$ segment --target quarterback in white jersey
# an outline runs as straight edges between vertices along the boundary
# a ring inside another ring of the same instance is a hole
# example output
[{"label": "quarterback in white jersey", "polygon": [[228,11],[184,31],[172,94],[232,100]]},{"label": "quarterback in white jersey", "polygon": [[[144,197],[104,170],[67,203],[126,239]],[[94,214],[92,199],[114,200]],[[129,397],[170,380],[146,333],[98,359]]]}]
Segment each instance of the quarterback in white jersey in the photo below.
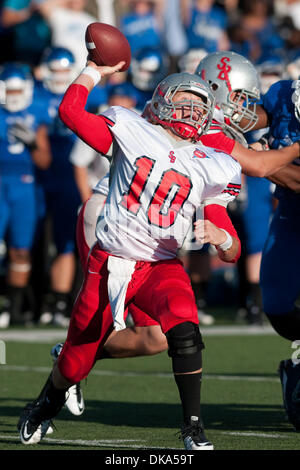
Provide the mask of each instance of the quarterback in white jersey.
[{"label": "quarterback in white jersey", "polygon": [[[24,422],[20,431],[21,441],[26,444],[39,442],[42,437],[41,423],[54,417],[63,405],[66,388],[86,377],[101,355],[105,342],[113,330],[122,327],[124,309],[132,303],[158,322],[167,339],[175,379],[181,402],[184,422],[181,431],[185,448],[189,450],[213,450],[213,445],[205,436],[201,417],[200,394],[203,343],[198,324],[197,309],[189,279],[181,263],[176,257],[177,250],[181,245],[196,209],[206,200],[222,194],[231,194],[239,182],[240,166],[230,157],[194,143],[209,126],[214,103],[209,87],[197,76],[189,74],[174,74],[164,79],[153,94],[151,109],[158,125],[147,124],[138,115],[115,107],[103,116],[94,116],[84,110],[88,94],[99,78],[121,69],[123,62],[114,67],[98,66],[91,62],[88,66],[68,89],[60,106],[60,116],[64,123],[97,151],[105,154],[113,140],[118,145],[114,159],[106,208],[97,225],[98,241],[90,252],[83,285],[73,309],[67,338],[44,392],[43,400],[37,401]],[[201,242],[215,245],[222,260],[233,261],[240,251],[240,243],[224,207],[219,204],[215,220],[197,220],[195,228],[196,238]]]},{"label": "quarterback in white jersey", "polygon": [[98,220],[96,233],[100,246],[111,254],[129,259],[151,261],[175,257],[185,238],[196,209],[200,207],[203,201],[214,197],[226,190],[229,184],[240,186],[241,170],[239,163],[225,154],[203,146],[201,143],[196,144],[184,140],[176,141],[163,127],[150,124],[134,112],[120,107],[113,107],[103,113],[118,145],[110,177],[110,189],[103,212]]}]

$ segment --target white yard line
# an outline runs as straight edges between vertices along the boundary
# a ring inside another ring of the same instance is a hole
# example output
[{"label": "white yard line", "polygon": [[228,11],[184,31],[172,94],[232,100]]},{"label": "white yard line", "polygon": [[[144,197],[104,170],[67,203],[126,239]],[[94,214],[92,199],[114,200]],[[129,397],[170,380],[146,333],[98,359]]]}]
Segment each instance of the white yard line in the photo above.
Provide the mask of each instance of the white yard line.
[{"label": "white yard line", "polygon": [[279,434],[270,434],[255,432],[233,432],[225,431],[227,432],[223,432],[220,434],[236,436],[241,437],[251,437],[268,438],[277,439],[288,438],[290,437],[285,435]]},{"label": "white yard line", "polygon": [[[143,440],[123,439],[113,439],[109,440],[105,439],[101,440],[89,440],[77,439],[73,440],[69,439],[58,439],[45,437],[42,441],[44,443],[63,445],[86,447],[98,447],[107,448],[107,447],[116,449],[119,448],[123,448],[139,450],[167,450],[165,449],[174,450],[182,450],[182,449],[167,447],[157,447],[145,445]],[[288,438],[290,437],[282,434],[270,434],[255,432],[236,432],[222,431],[221,434],[226,436],[247,437],[274,439],[281,439]],[[0,440],[11,440],[19,442],[19,436],[15,435],[0,435]],[[36,449],[36,446],[31,447]]]},{"label": "white yard line", "polygon": [[[37,343],[51,343],[57,341],[64,341],[67,335],[67,330],[63,329],[28,329],[27,328],[15,330],[16,329],[0,330],[0,340],[7,341]],[[231,336],[274,335],[276,334],[271,326],[252,326],[246,325],[236,326],[222,326],[200,327],[203,336]]]},{"label": "white yard line", "polygon": [[[126,439],[96,440],[89,440],[77,439],[73,440],[65,439],[43,438],[42,442],[45,443],[64,445],[81,446],[94,447],[127,448],[139,450],[148,449],[158,450],[156,449],[182,450],[182,449],[166,447],[157,447],[149,446],[142,444],[146,441],[138,440]],[[14,440],[19,442],[19,436],[13,435],[0,435],[0,439],[7,440]],[[140,443],[138,444],[133,444],[133,442]],[[31,448],[36,448],[36,446],[32,446]]]},{"label": "white yard line", "polygon": [[[173,373],[168,373],[152,372],[150,373],[122,371],[102,370],[92,370],[89,375],[104,376],[115,376],[131,378],[142,377],[152,377],[173,379]],[[204,376],[205,380],[208,379],[228,381],[238,381],[261,382],[279,382],[279,378],[274,377],[260,376],[249,376],[237,375],[205,374]],[[17,365],[3,365],[0,367],[0,371],[25,372],[50,373],[51,369],[50,367],[42,367],[44,366],[37,367]]]}]

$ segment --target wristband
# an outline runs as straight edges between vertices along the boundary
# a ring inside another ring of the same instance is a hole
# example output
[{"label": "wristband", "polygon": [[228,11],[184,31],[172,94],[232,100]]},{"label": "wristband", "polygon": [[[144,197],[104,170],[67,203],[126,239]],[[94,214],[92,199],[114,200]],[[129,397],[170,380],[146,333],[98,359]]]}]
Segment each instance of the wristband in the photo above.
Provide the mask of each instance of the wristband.
[{"label": "wristband", "polygon": [[233,240],[231,236],[226,230],[222,229],[221,229],[226,235],[226,240],[221,244],[216,247],[222,250],[222,251],[226,251],[230,249],[233,243]]},{"label": "wristband", "polygon": [[90,66],[86,66],[81,72],[81,74],[85,74],[89,76],[93,81],[95,87],[100,81],[101,79],[101,73],[97,70],[94,68]]}]

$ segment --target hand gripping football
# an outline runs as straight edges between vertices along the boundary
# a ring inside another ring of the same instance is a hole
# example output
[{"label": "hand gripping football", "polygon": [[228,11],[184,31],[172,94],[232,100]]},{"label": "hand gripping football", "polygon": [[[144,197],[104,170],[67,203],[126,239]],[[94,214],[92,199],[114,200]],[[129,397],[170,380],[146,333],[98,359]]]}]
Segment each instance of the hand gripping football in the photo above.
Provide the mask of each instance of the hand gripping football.
[{"label": "hand gripping football", "polygon": [[131,52],[129,44],[123,33],[115,27],[104,23],[94,22],[87,27],[85,36],[86,46],[89,52],[88,59],[92,60],[98,66],[102,65],[113,66],[122,61],[126,62],[120,71],[124,71],[129,68],[131,59]]}]

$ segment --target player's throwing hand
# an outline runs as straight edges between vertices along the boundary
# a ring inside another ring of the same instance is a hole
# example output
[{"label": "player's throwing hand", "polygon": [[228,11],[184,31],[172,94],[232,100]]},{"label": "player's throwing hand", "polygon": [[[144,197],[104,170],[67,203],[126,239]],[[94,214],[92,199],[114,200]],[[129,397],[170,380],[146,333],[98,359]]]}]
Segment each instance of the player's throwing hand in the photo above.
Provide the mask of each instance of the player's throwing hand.
[{"label": "player's throwing hand", "polygon": [[226,241],[226,235],[224,231],[219,228],[214,224],[211,221],[207,220],[198,219],[194,225],[194,233],[197,241],[204,244],[206,243],[210,243],[216,246],[220,245]]}]

